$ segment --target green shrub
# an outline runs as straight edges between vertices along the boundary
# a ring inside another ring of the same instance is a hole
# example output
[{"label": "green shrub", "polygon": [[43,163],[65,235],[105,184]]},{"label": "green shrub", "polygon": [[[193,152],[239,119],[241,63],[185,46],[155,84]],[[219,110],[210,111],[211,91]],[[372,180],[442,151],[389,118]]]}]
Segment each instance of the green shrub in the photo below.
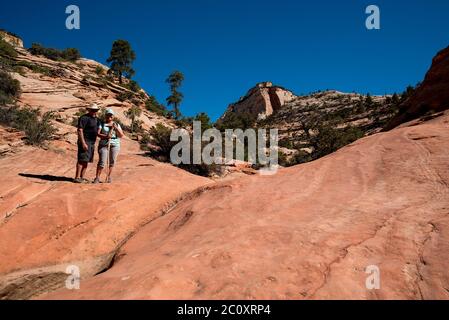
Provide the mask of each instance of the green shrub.
[{"label": "green shrub", "polygon": [[36,121],[31,121],[24,129],[27,139],[28,144],[40,146],[45,142],[52,139],[57,130],[50,121],[54,119],[54,112],[45,112],[41,118]]},{"label": "green shrub", "polygon": [[[215,164],[213,163],[209,165],[203,162],[199,164],[196,164],[190,163],[186,164],[182,163],[178,165],[178,167],[191,173],[197,175],[207,177],[209,177],[216,173],[220,170],[220,165]],[[193,159],[193,138],[191,133],[190,135],[190,156],[191,162]],[[207,142],[202,142],[202,148],[206,147]],[[175,144],[178,142],[174,142]],[[170,156],[170,154],[167,155]]]},{"label": "green shrub", "polygon": [[287,166],[291,166],[299,164],[306,163],[312,161],[313,158],[312,157],[308,152],[302,150],[298,150],[298,152],[293,155],[290,159],[287,165]]},{"label": "green shrub", "polygon": [[141,100],[140,100],[135,96],[134,95],[132,99],[131,97],[130,103],[131,101],[131,104],[136,105],[136,106],[141,104]]},{"label": "green shrub", "polygon": [[14,59],[17,57],[17,53],[13,46],[11,45],[0,37],[0,68],[4,70],[11,71],[14,64]]},{"label": "green shrub", "polygon": [[99,75],[99,76],[104,74],[105,73],[105,69],[104,68],[100,66],[96,66],[95,71],[96,74]]},{"label": "green shrub", "polygon": [[12,111],[13,116],[13,120],[11,124],[14,128],[24,131],[28,129],[27,128],[31,127],[33,122],[37,122],[39,117],[40,113],[38,109],[26,108],[15,108],[13,112]]},{"label": "green shrub", "polygon": [[144,132],[142,135],[140,142],[139,140],[141,150],[148,151],[150,151],[149,145],[151,144],[152,139],[149,133],[148,132]]},{"label": "green shrub", "polygon": [[31,47],[27,50],[32,54],[35,55],[40,55],[44,56],[49,59],[54,60],[58,60],[58,58],[60,58],[61,53],[59,50],[51,48],[46,48],[41,45],[37,43],[33,43]]},{"label": "green shrub", "polygon": [[78,49],[74,48],[67,48],[61,52],[61,58],[64,60],[74,62],[82,57]]},{"label": "green shrub", "polygon": [[[175,125],[180,128],[186,129],[188,128],[192,128],[193,120],[193,118],[191,117],[187,117],[181,116],[179,119],[175,120]],[[176,118],[174,115],[173,118]]]},{"label": "green shrub", "polygon": [[392,97],[391,98],[391,103],[395,105],[399,104],[400,100],[400,99],[397,93],[394,93]]},{"label": "green shrub", "polygon": [[159,123],[152,127],[149,131],[149,136],[146,141],[141,141],[141,145],[145,143],[148,144],[149,142],[161,148],[153,154],[160,156],[162,155],[166,157],[167,162],[170,157],[170,152],[172,148],[177,142],[170,141],[170,137],[172,129],[163,125]]},{"label": "green shrub", "polygon": [[193,120],[196,121],[200,121],[201,123],[201,128],[202,132],[203,132],[213,127],[213,125],[211,122],[210,118],[206,113],[202,112],[200,112],[195,116]]},{"label": "green shrub", "polygon": [[288,167],[290,164],[287,158],[287,156],[284,152],[280,151],[278,151],[278,163],[279,165],[284,167]]},{"label": "green shrub", "polygon": [[20,97],[21,91],[20,82],[17,80],[12,78],[10,74],[4,71],[0,70],[0,105],[3,105],[8,104],[14,102],[16,98]]},{"label": "green shrub", "polygon": [[4,56],[12,58],[16,58],[17,57],[17,53],[13,46],[1,38],[0,39],[0,56]]},{"label": "green shrub", "polygon": [[124,92],[119,93],[116,97],[118,101],[124,102],[124,101],[132,99],[134,96],[134,94],[133,93],[128,91],[124,91]]},{"label": "green shrub", "polygon": [[14,71],[12,65],[13,67],[13,61],[10,59],[6,57],[4,57],[0,55],[0,70],[9,71]]},{"label": "green shrub", "polygon": [[53,77],[64,77],[66,76],[66,72],[65,69],[61,68],[57,68],[55,69],[51,69],[49,72],[50,76]]},{"label": "green shrub", "polygon": [[25,108],[19,108],[15,106],[11,107],[0,107],[0,123],[17,129],[25,132],[27,144],[41,146],[47,141],[52,139],[57,130],[52,123],[54,116],[54,112],[46,112],[41,117],[39,109]]},{"label": "green shrub", "polygon": [[98,80],[99,82],[103,88],[107,88],[109,86],[110,82],[106,77],[102,77]]},{"label": "green shrub", "polygon": [[255,116],[249,113],[239,113],[231,112],[226,115],[224,119],[220,119],[216,124],[217,129],[223,131],[226,129],[240,129],[245,130],[253,127],[256,121],[257,120]]},{"label": "green shrub", "polygon": [[28,50],[31,54],[36,55],[41,55],[49,59],[56,61],[61,60],[74,62],[81,57],[79,50],[75,48],[68,48],[61,51],[57,49],[44,47],[41,45],[34,42]]},{"label": "green shrub", "polygon": [[[157,124],[156,126],[150,129],[149,133],[144,134],[142,139],[140,142],[142,150],[149,151],[150,156],[158,158],[159,160],[167,162],[170,161],[170,157],[171,149],[179,142],[175,141],[170,141],[172,129],[165,126],[161,124]],[[202,176],[210,176],[218,170],[219,166],[215,165],[216,164],[208,165],[203,163],[201,164],[182,164],[178,165],[178,167],[191,173]],[[160,148],[157,150],[149,150],[148,145],[150,144],[154,145]],[[193,148],[191,146],[190,150],[193,152]],[[193,141],[192,137],[189,141]],[[191,153],[191,159],[193,158]]]},{"label": "green shrub", "polygon": [[207,165],[209,164],[200,163],[202,164],[180,164],[178,167],[191,173],[197,175],[205,177],[211,177],[213,174],[218,172],[220,168],[221,167],[215,164]]},{"label": "green shrub", "polygon": [[15,125],[15,121],[17,117],[17,112],[15,111],[19,109],[15,106],[9,107],[4,106],[0,106],[0,123],[4,125],[16,128],[19,128]]},{"label": "green shrub", "polygon": [[410,85],[408,86],[407,86],[406,90],[401,94],[400,101],[403,102],[408,99],[411,95],[413,95],[415,91],[415,87],[414,87]]},{"label": "green shrub", "polygon": [[289,149],[294,149],[295,145],[294,147],[294,142],[288,139],[283,139],[285,140],[280,140],[278,143],[279,147],[283,147]]},{"label": "green shrub", "polygon": [[288,156],[281,151],[278,152],[278,164],[284,167],[288,167],[311,161],[312,159],[309,153],[306,152],[301,150],[298,150],[298,151],[290,156]]},{"label": "green shrub", "polygon": [[14,64],[14,66],[16,71],[18,71],[18,69],[16,68],[25,67],[36,73],[39,73],[44,75],[51,76],[52,74],[52,69],[48,68],[49,67],[42,66],[28,62],[29,61],[19,61]]},{"label": "green shrub", "polygon": [[137,82],[133,80],[129,80],[129,83],[126,84],[125,87],[135,93],[138,93],[141,89],[141,88]]},{"label": "green shrub", "polygon": [[105,75],[101,75],[99,80],[98,80],[104,88],[106,88],[111,85],[111,84],[114,80],[112,76],[108,74],[103,74]]},{"label": "green shrub", "polygon": [[373,100],[370,94],[368,93],[366,96],[365,100],[365,104],[368,108],[369,107],[373,104]]},{"label": "green shrub", "polygon": [[329,125],[321,125],[313,130],[319,132],[311,138],[311,143],[314,148],[314,151],[312,155],[312,159],[317,159],[325,156],[355,141],[364,136],[364,133],[360,129],[353,127],[348,127],[344,129],[337,129]]}]

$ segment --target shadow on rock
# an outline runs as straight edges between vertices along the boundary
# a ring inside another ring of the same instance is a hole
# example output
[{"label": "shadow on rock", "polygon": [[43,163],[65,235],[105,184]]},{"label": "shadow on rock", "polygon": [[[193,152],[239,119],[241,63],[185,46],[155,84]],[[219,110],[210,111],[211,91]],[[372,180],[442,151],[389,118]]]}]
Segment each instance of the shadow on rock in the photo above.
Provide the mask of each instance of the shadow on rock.
[{"label": "shadow on rock", "polygon": [[73,178],[65,177],[61,176],[45,175],[29,174],[23,173],[19,173],[19,176],[29,178],[38,179],[46,181],[57,182],[73,182]]}]

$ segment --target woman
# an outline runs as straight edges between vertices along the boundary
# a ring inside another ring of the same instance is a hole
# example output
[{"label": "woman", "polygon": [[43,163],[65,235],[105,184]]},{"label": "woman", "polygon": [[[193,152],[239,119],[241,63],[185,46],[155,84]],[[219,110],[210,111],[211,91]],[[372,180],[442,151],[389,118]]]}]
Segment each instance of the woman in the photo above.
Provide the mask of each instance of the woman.
[{"label": "woman", "polygon": [[120,138],[124,136],[122,129],[119,124],[113,122],[114,112],[111,108],[106,111],[106,117],[105,122],[101,124],[100,128],[98,130],[98,137],[100,137],[99,149],[98,150],[100,159],[98,163],[96,177],[93,183],[100,183],[100,177],[103,170],[105,168],[107,159],[109,158],[109,169],[108,174],[106,180],[107,183],[112,183],[111,173],[116,162],[118,155],[120,151]]}]

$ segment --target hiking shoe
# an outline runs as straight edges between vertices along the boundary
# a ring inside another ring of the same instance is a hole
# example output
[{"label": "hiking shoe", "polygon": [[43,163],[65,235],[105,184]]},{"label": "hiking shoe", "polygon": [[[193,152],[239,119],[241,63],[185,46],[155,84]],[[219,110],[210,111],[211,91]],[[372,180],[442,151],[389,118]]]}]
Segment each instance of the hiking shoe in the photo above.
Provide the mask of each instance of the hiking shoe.
[{"label": "hiking shoe", "polygon": [[83,179],[79,178],[76,178],[72,181],[75,183],[80,184],[84,182]]},{"label": "hiking shoe", "polygon": [[100,178],[95,178],[93,182],[93,184],[97,184],[101,183],[99,179]]},{"label": "hiking shoe", "polygon": [[110,177],[108,177],[106,181],[106,183],[112,183],[112,178]]}]

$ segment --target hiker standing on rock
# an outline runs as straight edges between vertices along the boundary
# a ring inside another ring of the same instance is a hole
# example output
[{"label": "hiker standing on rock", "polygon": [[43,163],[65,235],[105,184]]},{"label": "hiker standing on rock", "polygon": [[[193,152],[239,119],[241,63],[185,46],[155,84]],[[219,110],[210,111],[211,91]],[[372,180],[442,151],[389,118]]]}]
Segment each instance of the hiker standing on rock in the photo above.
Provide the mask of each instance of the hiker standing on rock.
[{"label": "hiker standing on rock", "polygon": [[98,136],[101,140],[100,141],[98,150],[99,154],[99,160],[97,168],[97,172],[96,177],[93,183],[100,183],[100,178],[102,171],[108,163],[108,172],[106,180],[107,183],[112,183],[111,174],[117,160],[118,155],[120,151],[120,138],[124,136],[122,129],[119,124],[113,121],[114,113],[115,112],[111,109],[106,110],[106,111],[106,118],[104,123],[102,123],[98,130]]},{"label": "hiker standing on rock", "polygon": [[99,111],[99,107],[95,104],[87,108],[88,112],[87,114],[80,117],[78,121],[78,159],[76,169],[76,176],[74,180],[75,183],[86,183],[90,182],[86,179],[84,177],[88,164],[93,162],[94,158],[95,143],[97,138],[98,130],[101,125],[100,121],[97,117],[97,112]]}]

